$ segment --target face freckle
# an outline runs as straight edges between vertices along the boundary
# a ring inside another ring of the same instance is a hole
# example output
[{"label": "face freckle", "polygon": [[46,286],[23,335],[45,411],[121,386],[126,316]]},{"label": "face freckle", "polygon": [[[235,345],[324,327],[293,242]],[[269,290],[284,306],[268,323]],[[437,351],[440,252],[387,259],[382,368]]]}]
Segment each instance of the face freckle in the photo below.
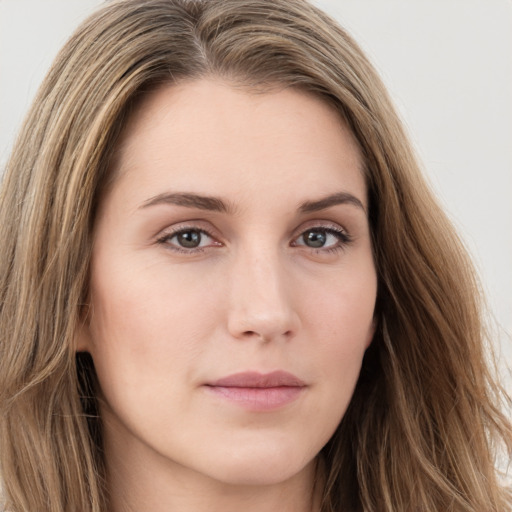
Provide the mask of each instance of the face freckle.
[{"label": "face freckle", "polygon": [[352,396],[365,351],[373,336],[373,314],[377,287],[367,218],[366,190],[357,143],[337,114],[317,97],[292,89],[258,95],[240,91],[212,79],[163,87],[144,100],[133,115],[123,135],[116,180],[104,200],[97,220],[91,270],[91,318],[79,336],[79,349],[91,352],[98,375],[106,451],[125,463],[142,464],[147,470],[192,474],[228,484],[276,484],[310,472],[315,457],[334,432]]}]

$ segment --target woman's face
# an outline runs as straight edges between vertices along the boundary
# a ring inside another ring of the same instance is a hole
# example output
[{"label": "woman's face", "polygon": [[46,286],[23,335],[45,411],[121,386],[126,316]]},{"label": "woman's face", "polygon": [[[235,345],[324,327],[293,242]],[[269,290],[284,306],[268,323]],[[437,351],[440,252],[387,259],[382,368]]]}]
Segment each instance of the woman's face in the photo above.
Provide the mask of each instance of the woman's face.
[{"label": "woman's face", "polygon": [[89,319],[79,335],[78,350],[91,352],[98,375],[107,452],[128,462],[196,475],[231,484],[264,484],[280,482],[311,469],[315,457],[335,431],[351,399],[365,351],[372,339],[376,281],[367,214],[367,201],[360,154],[351,134],[331,108],[313,96],[290,89],[264,94],[251,94],[212,80],[202,80],[160,89],[141,104],[127,125],[120,149],[116,181],[101,204],[97,219],[91,271],[91,298]]}]

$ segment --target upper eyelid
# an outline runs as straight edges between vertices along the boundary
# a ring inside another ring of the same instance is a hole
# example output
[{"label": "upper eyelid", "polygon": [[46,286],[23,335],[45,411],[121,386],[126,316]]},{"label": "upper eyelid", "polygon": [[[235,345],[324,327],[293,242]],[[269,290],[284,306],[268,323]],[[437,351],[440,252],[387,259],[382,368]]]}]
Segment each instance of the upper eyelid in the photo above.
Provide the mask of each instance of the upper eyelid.
[{"label": "upper eyelid", "polygon": [[219,237],[215,233],[213,229],[204,226],[202,221],[184,221],[171,226],[166,227],[160,230],[155,236],[156,239],[172,236],[184,231],[193,230],[199,231],[213,238]]},{"label": "upper eyelid", "polygon": [[297,233],[297,237],[305,231],[316,228],[323,229],[331,229],[335,231],[339,231],[349,235],[349,230],[338,222],[327,220],[311,220],[301,224],[300,226],[293,231],[293,233]]}]

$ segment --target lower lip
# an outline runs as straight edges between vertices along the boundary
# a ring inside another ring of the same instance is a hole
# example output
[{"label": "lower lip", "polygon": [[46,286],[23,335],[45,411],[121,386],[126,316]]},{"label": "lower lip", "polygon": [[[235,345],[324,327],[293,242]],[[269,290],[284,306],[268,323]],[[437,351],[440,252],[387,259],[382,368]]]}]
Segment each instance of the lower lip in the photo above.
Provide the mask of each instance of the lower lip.
[{"label": "lower lip", "polygon": [[281,408],[293,402],[299,398],[305,388],[300,386],[285,386],[262,388],[255,388],[212,386],[206,386],[210,392],[240,407],[253,411],[269,411]]}]

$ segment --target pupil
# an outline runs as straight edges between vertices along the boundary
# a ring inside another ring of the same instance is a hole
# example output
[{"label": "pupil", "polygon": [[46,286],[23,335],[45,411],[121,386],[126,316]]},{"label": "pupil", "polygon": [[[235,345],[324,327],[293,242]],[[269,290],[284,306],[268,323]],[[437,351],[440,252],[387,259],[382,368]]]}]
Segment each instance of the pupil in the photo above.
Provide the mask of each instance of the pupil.
[{"label": "pupil", "polygon": [[200,232],[196,231],[186,231],[177,235],[178,241],[181,246],[187,248],[195,248],[200,245],[201,237]]},{"label": "pupil", "polygon": [[304,233],[303,237],[304,243],[310,247],[318,248],[324,246],[326,242],[326,235],[325,231],[311,230]]}]

